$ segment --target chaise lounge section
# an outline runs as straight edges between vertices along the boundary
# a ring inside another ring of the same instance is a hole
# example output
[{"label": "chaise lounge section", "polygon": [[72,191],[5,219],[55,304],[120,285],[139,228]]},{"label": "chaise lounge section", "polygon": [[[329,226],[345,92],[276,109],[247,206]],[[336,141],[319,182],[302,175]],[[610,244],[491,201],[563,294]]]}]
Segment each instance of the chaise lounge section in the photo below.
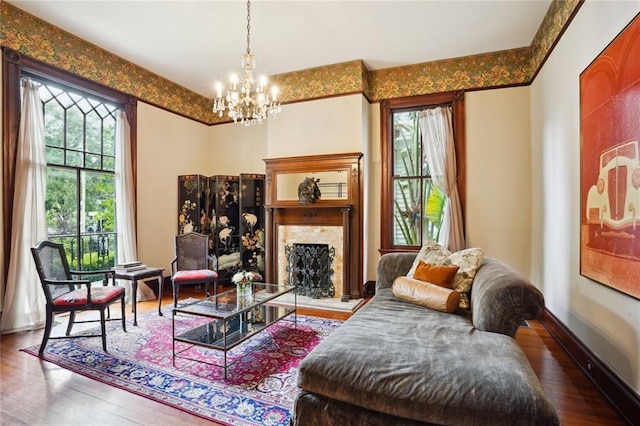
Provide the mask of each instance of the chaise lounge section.
[{"label": "chaise lounge section", "polygon": [[315,348],[300,364],[298,382],[300,392],[295,402],[292,424],[308,426],[343,425],[559,425],[556,411],[546,397],[539,381],[514,337],[524,320],[541,317],[545,301],[539,290],[511,268],[497,259],[485,258],[473,281],[470,310],[459,310],[452,314],[437,311],[399,299],[392,293],[392,284],[396,277],[406,275],[415,260],[415,253],[395,253],[383,255],[379,262],[375,296],[335,332]]}]

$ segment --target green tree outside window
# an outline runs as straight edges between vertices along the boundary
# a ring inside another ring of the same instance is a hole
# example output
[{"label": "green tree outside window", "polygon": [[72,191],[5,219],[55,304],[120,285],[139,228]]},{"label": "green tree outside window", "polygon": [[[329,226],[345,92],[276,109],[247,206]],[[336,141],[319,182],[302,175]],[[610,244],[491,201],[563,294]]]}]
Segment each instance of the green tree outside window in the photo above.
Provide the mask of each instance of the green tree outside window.
[{"label": "green tree outside window", "polygon": [[433,184],[428,165],[423,154],[417,111],[407,111],[393,113],[393,166],[394,224],[393,237],[394,245],[417,246],[428,240],[438,241],[444,207],[447,200],[445,195]]},{"label": "green tree outside window", "polygon": [[98,270],[113,267],[117,248],[115,212],[115,119],[116,107],[97,99],[55,85],[41,82],[40,93],[43,105],[47,167],[47,198],[45,203],[49,238],[64,244],[70,265],[74,270]]}]

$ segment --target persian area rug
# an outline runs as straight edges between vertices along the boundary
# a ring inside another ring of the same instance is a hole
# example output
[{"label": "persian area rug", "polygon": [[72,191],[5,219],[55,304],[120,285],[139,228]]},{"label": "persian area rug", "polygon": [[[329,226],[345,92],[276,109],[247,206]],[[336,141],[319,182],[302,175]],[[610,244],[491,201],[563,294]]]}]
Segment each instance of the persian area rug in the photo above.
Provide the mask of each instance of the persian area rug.
[{"label": "persian area rug", "polygon": [[[307,316],[297,315],[297,329],[291,321],[284,320],[272,325],[239,345],[227,353],[229,366],[226,380],[222,368],[210,364],[224,364],[224,354],[220,351],[199,347],[193,347],[180,355],[193,359],[177,358],[174,368],[172,354],[172,322],[168,307],[163,318],[152,312],[139,315],[137,328],[127,320],[127,333],[123,332],[119,321],[110,321],[107,325],[107,353],[102,351],[100,338],[49,340],[43,356],[45,360],[77,373],[218,423],[238,425],[287,425],[297,392],[297,368],[301,360],[321,341],[338,327],[343,321]],[[175,316],[177,321],[194,321],[195,326],[204,319]],[[34,356],[38,355],[39,345],[22,350]],[[187,348],[184,344],[176,342],[176,350]],[[84,333],[96,333],[95,328]]]}]

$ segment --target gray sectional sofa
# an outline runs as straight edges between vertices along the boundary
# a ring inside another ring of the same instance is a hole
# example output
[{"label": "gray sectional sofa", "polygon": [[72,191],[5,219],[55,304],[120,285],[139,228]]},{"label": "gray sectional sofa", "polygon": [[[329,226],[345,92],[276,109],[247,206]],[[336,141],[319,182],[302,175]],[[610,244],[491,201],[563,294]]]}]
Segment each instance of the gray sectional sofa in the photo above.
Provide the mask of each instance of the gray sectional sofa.
[{"label": "gray sectional sofa", "polygon": [[331,335],[317,346],[300,364],[298,380],[299,392],[290,423],[303,426],[359,425],[559,425],[557,413],[547,398],[529,362],[514,338],[516,332],[525,320],[541,317],[544,306],[543,296],[533,285],[508,266],[496,259],[485,258],[475,277],[471,293],[471,310],[447,314],[402,301],[393,295],[391,288],[394,279],[408,272],[416,255],[412,253],[396,253],[383,255],[379,263],[375,296]]}]

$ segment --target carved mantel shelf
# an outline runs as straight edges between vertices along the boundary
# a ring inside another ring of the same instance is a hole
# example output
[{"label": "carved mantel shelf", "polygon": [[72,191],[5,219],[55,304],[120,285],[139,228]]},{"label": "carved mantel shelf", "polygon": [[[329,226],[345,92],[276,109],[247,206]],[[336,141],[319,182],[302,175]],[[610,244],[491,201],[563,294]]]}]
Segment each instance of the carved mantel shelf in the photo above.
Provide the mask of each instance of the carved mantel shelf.
[{"label": "carved mantel shelf", "polygon": [[309,204],[265,204],[264,208],[271,209],[299,209],[303,210],[326,209],[344,209],[342,208],[350,209],[354,208],[352,204],[344,203],[321,203],[317,202],[319,203]]},{"label": "carved mantel shelf", "polygon": [[[337,226],[342,227],[343,251],[343,277],[342,300],[347,301],[352,298],[361,298],[363,293],[362,200],[361,152],[348,154],[323,155],[266,160],[265,216],[266,234],[266,280],[275,283],[279,275],[277,257],[279,251],[277,233],[280,225]],[[345,189],[337,199],[320,199],[310,204],[299,204],[295,198],[285,192],[286,187],[295,187],[306,175],[327,176],[334,172],[338,172],[345,183]],[[286,182],[289,178],[293,179],[292,183]],[[277,182],[281,184],[280,190]]]}]

